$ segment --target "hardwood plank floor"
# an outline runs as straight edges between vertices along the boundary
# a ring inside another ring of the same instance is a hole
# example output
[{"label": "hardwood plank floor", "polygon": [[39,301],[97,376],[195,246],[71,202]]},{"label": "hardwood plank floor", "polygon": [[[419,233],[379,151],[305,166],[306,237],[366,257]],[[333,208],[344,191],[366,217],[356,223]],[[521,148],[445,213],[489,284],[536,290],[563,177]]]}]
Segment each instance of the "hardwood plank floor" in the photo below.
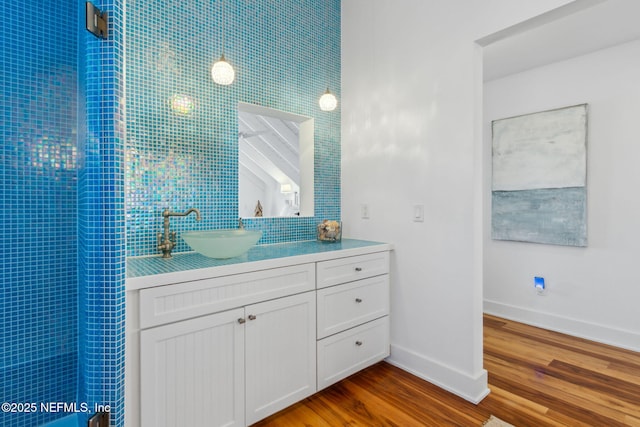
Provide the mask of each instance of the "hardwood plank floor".
[{"label": "hardwood plank floor", "polygon": [[640,353],[625,350],[541,329],[491,316],[484,315],[484,364],[489,373],[489,385],[491,392],[480,404],[474,405],[385,362],[377,364],[317,394],[254,425],[256,427],[277,427],[396,426],[401,427],[424,426],[480,426],[492,414],[518,427],[573,426],[588,426],[599,427],[630,426],[640,427]]}]

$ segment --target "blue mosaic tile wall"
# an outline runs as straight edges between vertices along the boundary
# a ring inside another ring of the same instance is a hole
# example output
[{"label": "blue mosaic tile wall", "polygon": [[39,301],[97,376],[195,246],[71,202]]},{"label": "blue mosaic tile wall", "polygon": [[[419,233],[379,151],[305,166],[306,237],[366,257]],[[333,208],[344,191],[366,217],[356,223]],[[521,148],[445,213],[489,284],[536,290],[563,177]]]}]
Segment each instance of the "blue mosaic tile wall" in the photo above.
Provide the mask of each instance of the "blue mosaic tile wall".
[{"label": "blue mosaic tile wall", "polygon": [[[106,0],[95,4],[109,14],[109,35],[107,40],[99,40],[80,27],[79,78],[82,106],[80,110],[78,138],[82,155],[78,178],[79,292],[79,373],[78,400],[93,408],[97,405],[110,405],[112,426],[122,426],[124,422],[124,379],[125,263],[124,164],[124,99],[124,4],[119,0]],[[84,14],[84,0],[79,0],[79,13]],[[86,414],[80,414],[80,425],[86,425]]]},{"label": "blue mosaic tile wall", "polygon": [[[56,1],[47,4],[34,0],[0,2],[0,15],[2,22],[0,33],[0,200],[2,207],[2,237],[0,241],[2,289],[0,293],[0,402],[72,402],[76,401],[78,320],[77,305],[77,190],[78,154],[76,132],[77,62],[77,14],[74,2]],[[65,415],[61,413],[47,413],[38,409],[34,412],[0,412],[0,427],[32,427]],[[55,26],[33,24],[34,16],[46,17]]]},{"label": "blue mosaic tile wall", "polygon": [[[124,425],[124,284],[126,255],[155,254],[155,234],[160,227],[160,211],[168,206],[178,211],[194,205],[202,210],[204,219],[199,228],[234,227],[237,219],[237,102],[251,102],[315,118],[315,218],[254,219],[245,221],[246,227],[264,229],[263,243],[314,239],[317,219],[340,217],[340,113],[320,111],[316,101],[327,86],[340,96],[340,1],[226,1],[226,19],[223,26],[219,1],[168,1],[145,2],[109,0],[94,3],[111,15],[109,40],[97,40],[83,29],[84,2],[55,1],[45,5],[29,0],[22,2],[0,2],[3,30],[0,36],[0,75],[3,94],[1,106],[0,196],[5,214],[2,273],[5,282],[0,299],[1,326],[0,395],[3,401],[30,402],[80,402],[111,405],[113,427]],[[212,84],[208,67],[220,55],[222,31],[226,40],[224,50],[237,72],[237,82],[228,88]],[[0,414],[0,426],[38,426],[67,414],[38,412],[31,414]],[[185,93],[196,98],[195,115],[178,117],[167,111],[166,94]],[[34,14],[51,17],[57,27],[24,26]],[[175,225],[178,231],[192,227],[186,220]],[[177,251],[189,250],[182,244]]]},{"label": "blue mosaic tile wall", "polygon": [[[154,2],[132,1],[127,2],[127,37],[126,103],[127,113],[126,174],[127,256],[157,254],[156,233],[162,230],[162,210],[168,207],[177,212],[196,206],[202,213],[202,222],[195,222],[194,217],[172,218],[172,230],[179,232],[186,230],[236,227],[238,218],[237,105],[240,100],[315,118],[315,218],[265,218],[244,220],[245,227],[264,230],[260,244],[314,239],[318,222],[324,218],[340,219],[340,108],[332,112],[319,111],[318,99],[328,86],[340,98],[340,1],[260,0],[159,0]],[[231,86],[218,86],[210,78],[210,68],[223,52],[236,71],[236,80]],[[177,95],[190,98],[195,109],[189,114],[178,114],[171,109],[171,99]],[[175,252],[190,251],[189,247],[179,238]]]}]

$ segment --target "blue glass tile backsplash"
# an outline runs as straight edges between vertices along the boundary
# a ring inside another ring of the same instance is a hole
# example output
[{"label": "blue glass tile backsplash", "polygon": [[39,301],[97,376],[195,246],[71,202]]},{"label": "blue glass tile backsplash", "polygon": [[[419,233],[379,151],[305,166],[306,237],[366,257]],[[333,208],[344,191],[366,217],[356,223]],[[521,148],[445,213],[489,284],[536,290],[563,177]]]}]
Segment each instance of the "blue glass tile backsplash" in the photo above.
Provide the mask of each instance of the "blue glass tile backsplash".
[{"label": "blue glass tile backsplash", "polygon": [[[237,227],[238,213],[238,102],[247,102],[315,118],[315,217],[247,219],[244,227],[262,229],[263,237],[259,243],[275,243],[314,239],[318,219],[340,219],[340,112],[321,112],[317,101],[327,87],[340,96],[340,1],[258,0],[250,1],[228,0],[163,0],[153,2],[129,2],[127,6],[126,69],[126,181],[127,255],[132,256],[157,254],[156,235],[162,228],[162,209],[184,211],[192,206],[202,211],[202,221],[196,223],[193,217],[171,219],[172,229],[179,233],[185,230]],[[216,85],[211,78],[210,68],[223,52],[236,71],[236,81],[228,86]],[[188,101],[188,107],[177,111],[170,106],[176,98]],[[175,252],[190,251],[189,247],[179,238]]]},{"label": "blue glass tile backsplash", "polygon": [[[77,377],[77,221],[77,183],[78,159],[76,129],[77,67],[77,14],[74,2],[56,2],[55,8],[37,1],[1,1],[0,6],[2,25],[0,33],[0,199],[2,210],[2,237],[0,241],[2,290],[0,296],[0,401],[5,402],[26,402],[75,401]],[[64,415],[44,412],[4,412],[0,413],[0,426],[32,427]],[[40,15],[55,23],[55,31],[45,25],[31,25],[32,17]]]}]

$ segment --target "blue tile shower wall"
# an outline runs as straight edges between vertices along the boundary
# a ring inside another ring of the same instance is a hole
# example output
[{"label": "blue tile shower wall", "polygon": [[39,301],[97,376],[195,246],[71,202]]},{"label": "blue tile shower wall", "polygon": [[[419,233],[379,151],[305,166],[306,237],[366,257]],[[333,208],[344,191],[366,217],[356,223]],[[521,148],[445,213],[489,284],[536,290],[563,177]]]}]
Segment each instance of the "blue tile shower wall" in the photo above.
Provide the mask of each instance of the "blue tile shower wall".
[{"label": "blue tile shower wall", "polygon": [[[79,75],[80,99],[83,104],[80,110],[78,137],[82,153],[78,179],[79,225],[79,314],[79,370],[78,401],[86,403],[90,409],[100,405],[111,407],[111,426],[122,426],[124,422],[124,337],[125,303],[124,279],[125,275],[124,154],[124,112],[123,95],[125,54],[123,49],[124,31],[124,4],[118,0],[106,0],[95,4],[109,14],[109,38],[101,41],[80,27]],[[80,15],[84,14],[84,1],[80,0],[77,4]],[[86,414],[79,414],[80,422],[86,420]]]},{"label": "blue tile shower wall", "polygon": [[[195,206],[201,210],[203,219],[197,224],[192,217],[172,219],[172,229],[177,230],[236,227],[238,218],[237,105],[240,100],[315,118],[315,218],[263,218],[245,220],[245,227],[264,230],[260,244],[315,239],[315,223],[324,218],[340,219],[340,110],[321,112],[317,100],[327,87],[340,96],[340,1],[260,0],[245,1],[235,0],[157,0],[127,2],[126,141],[126,174],[127,256],[156,254],[156,233],[162,229],[161,211],[166,207],[179,212]],[[236,70],[236,81],[230,86],[217,86],[210,77],[210,67],[223,51]],[[172,110],[170,100],[176,95],[190,98],[194,107],[191,113],[177,113]],[[177,252],[191,250],[179,238]]]},{"label": "blue tile shower wall", "polygon": [[[0,2],[1,29],[0,34],[0,78],[2,95],[0,105],[0,202],[2,206],[2,237],[0,241],[2,289],[0,296],[0,401],[13,403],[72,402],[76,401],[78,320],[77,307],[77,190],[78,156],[76,132],[77,60],[77,13],[73,2],[59,1],[44,3],[34,0]],[[0,426],[32,427],[65,415],[61,413],[49,413],[38,408],[35,412],[0,412]],[[47,16],[47,21],[55,23],[55,28],[30,23],[34,16]]]}]

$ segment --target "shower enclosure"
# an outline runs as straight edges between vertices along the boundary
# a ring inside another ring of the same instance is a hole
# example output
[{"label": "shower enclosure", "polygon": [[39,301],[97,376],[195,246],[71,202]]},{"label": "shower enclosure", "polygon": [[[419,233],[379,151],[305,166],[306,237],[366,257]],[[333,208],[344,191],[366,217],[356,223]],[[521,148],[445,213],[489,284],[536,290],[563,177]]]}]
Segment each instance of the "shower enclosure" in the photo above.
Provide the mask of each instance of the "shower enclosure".
[{"label": "shower enclosure", "polygon": [[[86,0],[0,1],[0,75],[2,84],[0,170],[3,230],[0,242],[3,285],[0,295],[0,346],[0,397],[10,405],[0,415],[0,427],[85,425],[89,414],[109,406],[112,427],[124,426],[124,346],[126,256],[156,254],[155,234],[160,226],[162,209],[197,207],[203,211],[202,228],[227,228],[237,226],[238,102],[250,102],[314,118],[314,216],[247,219],[244,225],[262,229],[265,243],[315,239],[315,225],[324,218],[340,218],[340,112],[320,112],[317,99],[328,87],[340,95],[340,1],[302,2],[295,0],[227,0],[226,27],[220,15],[221,0],[94,1],[95,8],[108,12],[108,37],[102,40],[85,30]],[[210,80],[211,61],[218,56],[224,30],[228,56],[238,71],[237,82],[223,88]],[[194,99],[193,109],[173,105],[175,99]],[[189,250],[183,242],[176,252]]]},{"label": "shower enclosure", "polygon": [[[1,335],[0,367],[1,427],[39,426],[72,416],[80,426],[98,405],[118,407],[123,400],[124,232],[122,184],[123,176],[116,124],[118,117],[118,76],[120,68],[114,54],[122,44],[117,36],[108,41],[98,40],[84,29],[85,1],[57,1],[45,3],[34,0],[19,2],[0,2],[0,15],[3,21],[0,36],[0,79],[2,86],[0,122],[0,198],[2,205],[3,228],[1,269],[3,281],[0,297]],[[119,11],[113,3],[105,5],[117,19]],[[120,425],[121,414],[112,413],[112,425]]]}]

